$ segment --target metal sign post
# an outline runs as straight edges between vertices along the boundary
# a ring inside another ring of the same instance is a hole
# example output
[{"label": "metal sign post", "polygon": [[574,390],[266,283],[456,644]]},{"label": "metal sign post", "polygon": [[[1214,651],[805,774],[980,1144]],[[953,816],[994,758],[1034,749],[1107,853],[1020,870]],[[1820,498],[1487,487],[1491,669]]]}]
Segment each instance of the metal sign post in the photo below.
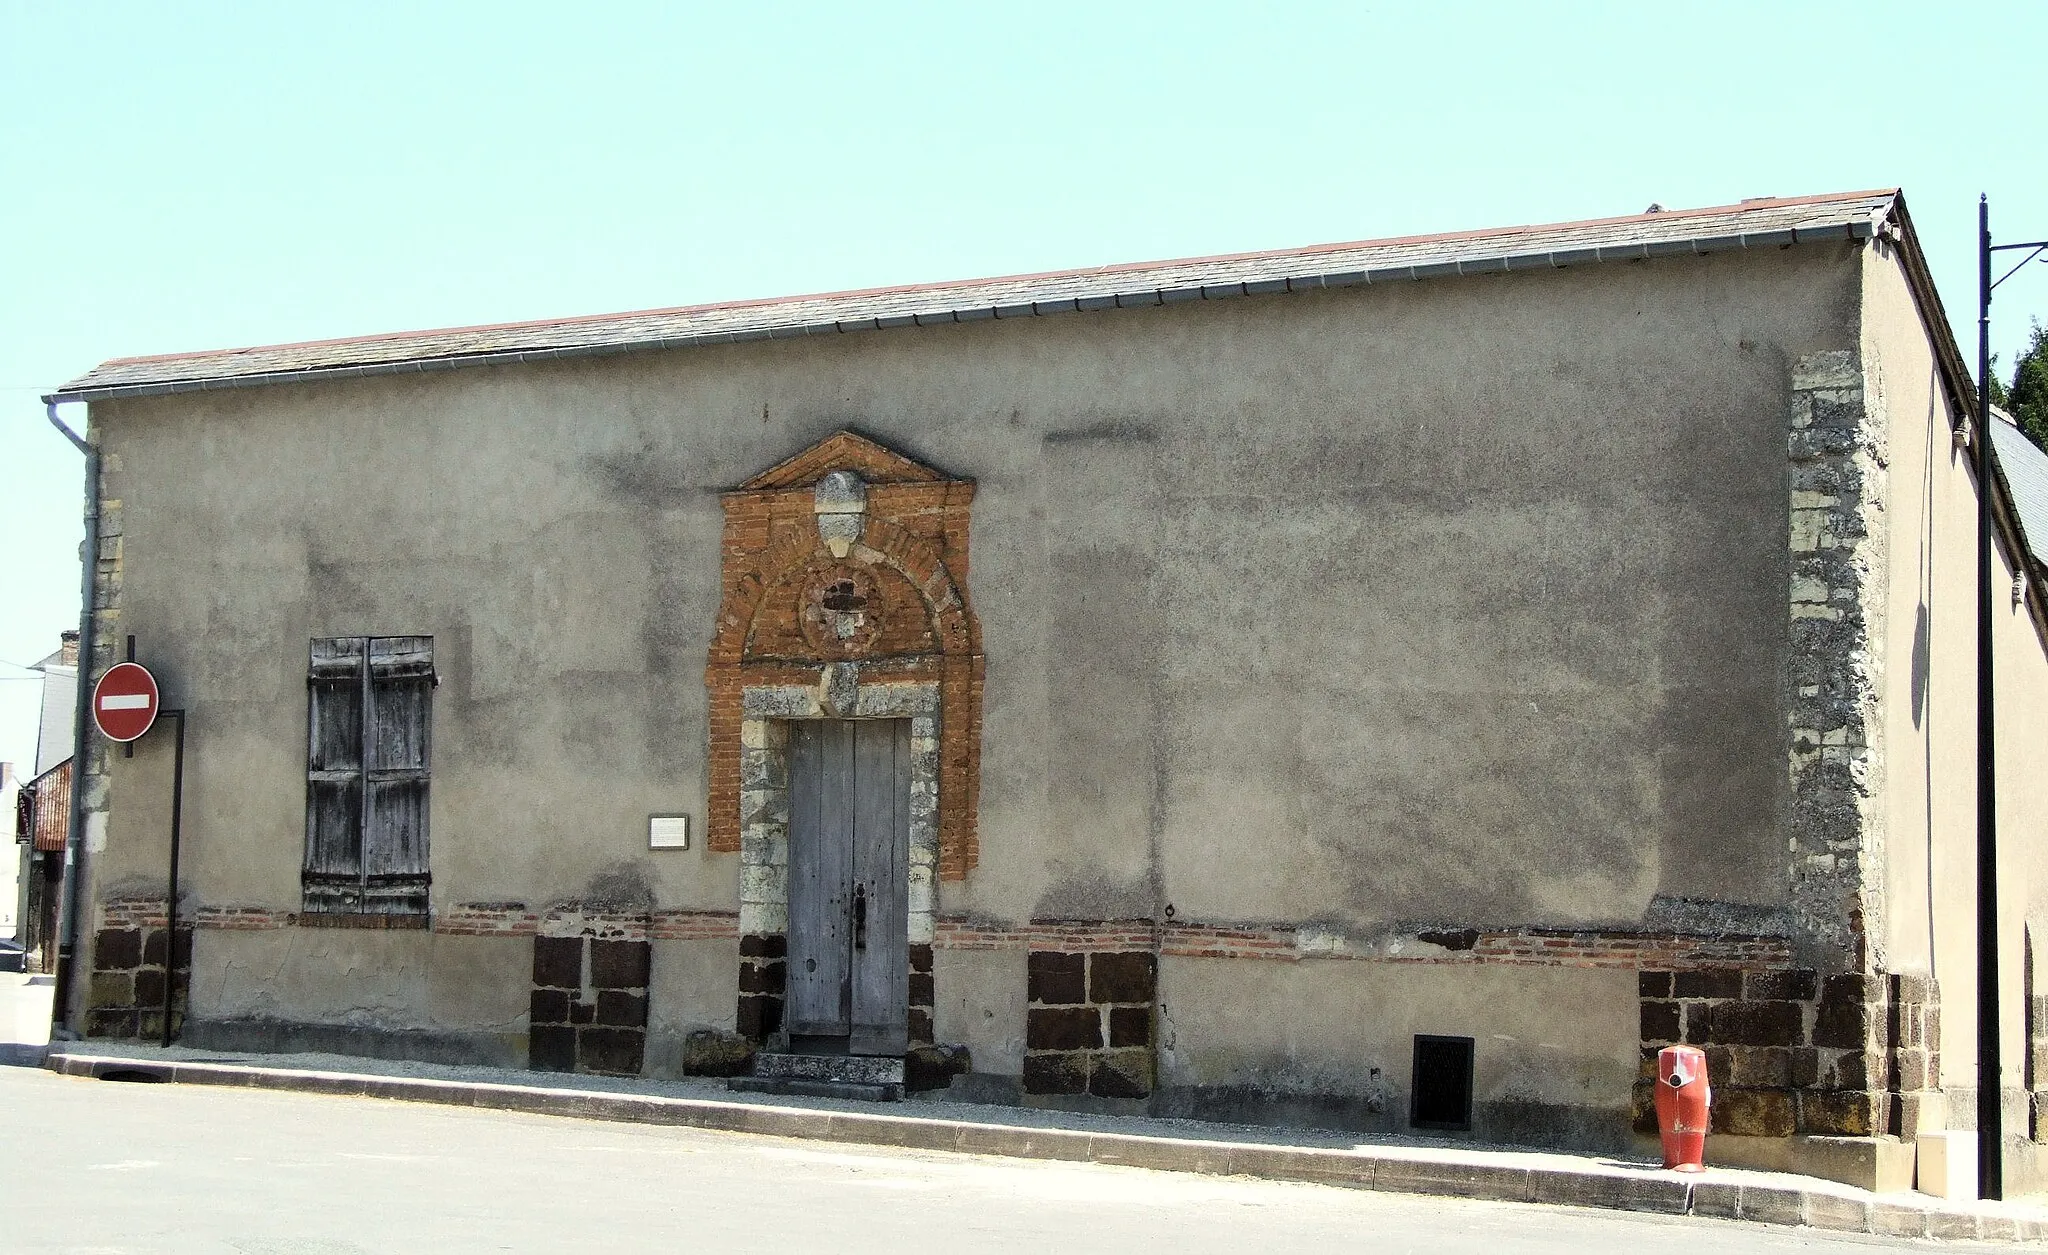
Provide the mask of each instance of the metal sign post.
[{"label": "metal sign post", "polygon": [[183,774],[186,733],[186,712],[181,708],[162,711],[164,717],[176,719],[169,861],[167,890],[165,972],[163,998],[162,1045],[168,1049],[173,1039],[173,1012],[178,952],[178,910]]},{"label": "metal sign post", "polygon": [[182,796],[186,722],[184,709],[160,709],[161,691],[151,671],[132,660],[133,638],[129,638],[131,659],[109,669],[94,687],[91,707],[96,728],[108,740],[128,746],[148,733],[160,716],[176,721],[166,913],[165,976],[163,990],[162,1046],[169,1047],[174,1037],[172,1020],[177,966],[178,936],[178,902],[181,843]]}]

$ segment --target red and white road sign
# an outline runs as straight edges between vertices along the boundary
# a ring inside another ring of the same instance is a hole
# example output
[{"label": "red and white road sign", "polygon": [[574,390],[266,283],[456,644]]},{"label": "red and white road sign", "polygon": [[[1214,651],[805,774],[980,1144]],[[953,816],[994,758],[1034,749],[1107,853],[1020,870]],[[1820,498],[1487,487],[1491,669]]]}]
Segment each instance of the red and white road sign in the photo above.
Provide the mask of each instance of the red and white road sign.
[{"label": "red and white road sign", "polygon": [[159,711],[160,694],[157,682],[146,668],[134,662],[123,662],[113,667],[101,677],[94,690],[92,708],[95,723],[104,737],[116,742],[131,742],[141,737],[150,729]]}]

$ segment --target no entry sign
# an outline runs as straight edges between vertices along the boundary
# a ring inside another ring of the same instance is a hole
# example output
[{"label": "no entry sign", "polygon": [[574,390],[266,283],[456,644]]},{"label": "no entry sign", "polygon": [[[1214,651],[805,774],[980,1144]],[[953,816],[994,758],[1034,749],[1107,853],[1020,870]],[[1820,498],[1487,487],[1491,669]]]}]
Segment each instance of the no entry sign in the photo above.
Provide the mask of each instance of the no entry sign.
[{"label": "no entry sign", "polygon": [[138,739],[149,730],[158,714],[160,702],[159,688],[153,676],[145,667],[133,662],[122,662],[106,672],[95,687],[92,706],[94,720],[101,733],[110,740],[125,743]]}]

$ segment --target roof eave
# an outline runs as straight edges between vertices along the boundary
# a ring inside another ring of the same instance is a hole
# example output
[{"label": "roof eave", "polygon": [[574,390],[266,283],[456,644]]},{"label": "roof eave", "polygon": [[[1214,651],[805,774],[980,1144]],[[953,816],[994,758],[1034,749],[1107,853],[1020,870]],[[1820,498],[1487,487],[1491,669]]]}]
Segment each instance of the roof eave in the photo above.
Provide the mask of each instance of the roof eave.
[{"label": "roof eave", "polygon": [[191,392],[336,381],[369,377],[426,373],[493,365],[513,365],[716,345],[933,325],[1165,305],[1173,303],[1540,269],[1561,269],[1579,265],[1772,248],[1875,236],[1897,197],[1870,218],[1736,234],[1567,250],[1485,255],[1446,262],[1298,275],[1252,282],[1146,288],[1008,306],[941,309],[927,313],[699,334],[309,368],[303,370],[223,375],[100,387],[69,385],[42,397],[46,404],[144,398]]}]

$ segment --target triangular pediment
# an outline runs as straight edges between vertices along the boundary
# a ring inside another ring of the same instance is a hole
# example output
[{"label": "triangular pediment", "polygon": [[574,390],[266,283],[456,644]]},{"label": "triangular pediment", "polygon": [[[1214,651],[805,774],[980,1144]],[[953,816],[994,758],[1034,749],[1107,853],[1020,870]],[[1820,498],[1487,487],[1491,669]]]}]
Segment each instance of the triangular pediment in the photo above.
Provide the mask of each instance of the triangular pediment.
[{"label": "triangular pediment", "polygon": [[853,431],[842,429],[739,485],[739,491],[776,491],[810,487],[832,471],[853,471],[869,484],[946,482],[951,477]]}]

